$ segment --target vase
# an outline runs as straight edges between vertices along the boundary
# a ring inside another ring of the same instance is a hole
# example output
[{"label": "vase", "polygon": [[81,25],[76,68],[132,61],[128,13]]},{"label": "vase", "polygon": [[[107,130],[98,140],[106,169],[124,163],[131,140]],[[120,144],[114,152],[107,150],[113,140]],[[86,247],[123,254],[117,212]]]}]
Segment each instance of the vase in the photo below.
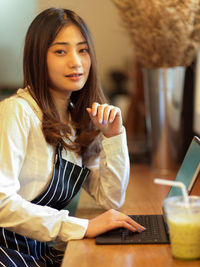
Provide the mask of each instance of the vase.
[{"label": "vase", "polygon": [[151,158],[151,164],[154,170],[156,170],[160,173],[167,173],[174,170],[177,166],[179,150],[179,146],[182,137],[181,124],[182,103],[184,86],[185,72],[185,67],[179,66],[178,67],[168,68],[146,69],[142,69],[143,76],[145,97],[146,109],[146,119],[147,137]]}]

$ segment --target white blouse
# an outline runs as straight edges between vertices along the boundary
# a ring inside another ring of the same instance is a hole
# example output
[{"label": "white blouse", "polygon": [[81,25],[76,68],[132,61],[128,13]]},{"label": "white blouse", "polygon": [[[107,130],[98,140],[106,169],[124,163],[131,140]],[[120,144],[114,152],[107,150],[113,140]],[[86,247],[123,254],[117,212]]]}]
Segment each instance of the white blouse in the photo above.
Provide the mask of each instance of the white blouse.
[{"label": "white blouse", "polygon": [[[53,240],[65,242],[72,239],[80,239],[84,237],[88,224],[88,220],[69,216],[67,210],[63,210],[59,211],[50,207],[37,205],[30,202],[32,200],[43,192],[47,187],[51,179],[53,171],[53,164],[55,152],[52,146],[47,143],[44,137],[41,127],[42,113],[36,102],[29,94],[27,89],[19,89],[17,94],[0,102],[0,209],[0,226],[8,229],[17,233],[39,241],[53,241]],[[89,159],[83,164],[92,171],[82,187],[104,208],[114,208],[118,209],[124,203],[129,177],[130,168],[125,129],[122,134],[111,138],[102,137],[102,150],[98,158],[94,160]],[[63,158],[81,166],[83,161],[74,151],[63,151]]]}]

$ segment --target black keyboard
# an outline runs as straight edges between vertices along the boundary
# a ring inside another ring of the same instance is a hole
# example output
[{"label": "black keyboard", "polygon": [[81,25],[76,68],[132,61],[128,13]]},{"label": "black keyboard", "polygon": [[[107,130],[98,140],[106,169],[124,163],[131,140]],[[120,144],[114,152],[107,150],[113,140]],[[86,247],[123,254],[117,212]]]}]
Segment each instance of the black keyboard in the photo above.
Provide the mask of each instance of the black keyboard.
[{"label": "black keyboard", "polygon": [[156,216],[146,215],[142,215],[136,216],[138,215],[134,215],[129,217],[133,218],[132,219],[146,228],[146,230],[141,233],[135,232],[133,232],[127,229],[121,228],[121,233],[122,239],[127,240],[134,240],[136,237],[137,235],[137,240],[139,237],[139,240],[144,241],[146,240],[147,241],[151,240],[153,236],[154,242],[160,240],[161,236],[159,225],[158,217]]},{"label": "black keyboard", "polygon": [[96,244],[151,244],[156,244],[169,243],[169,237],[166,231],[164,220],[162,215],[129,215],[132,219],[146,228],[146,230],[140,233],[138,232],[133,232],[124,228],[118,228],[107,232],[101,235],[96,238]]}]

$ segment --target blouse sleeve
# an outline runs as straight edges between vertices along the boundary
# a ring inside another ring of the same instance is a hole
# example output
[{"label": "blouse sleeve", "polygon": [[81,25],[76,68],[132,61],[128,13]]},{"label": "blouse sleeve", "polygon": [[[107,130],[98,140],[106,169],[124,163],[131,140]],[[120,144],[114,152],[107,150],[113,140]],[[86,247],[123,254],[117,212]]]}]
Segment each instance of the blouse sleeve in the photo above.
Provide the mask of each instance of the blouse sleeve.
[{"label": "blouse sleeve", "polygon": [[130,171],[130,163],[127,144],[126,137],[126,132],[124,127],[122,134],[109,138],[103,136],[102,145],[102,150],[99,157],[94,160],[89,160],[84,164],[92,171],[84,184],[84,188],[102,207],[106,209],[113,208],[118,209],[123,205],[125,198],[126,191],[129,179]]},{"label": "blouse sleeve", "polygon": [[2,227],[33,239],[41,241],[59,240],[65,242],[71,239],[81,239],[85,234],[88,224],[88,220],[76,218],[68,216],[68,210],[63,210],[59,211],[50,207],[37,205],[30,202],[23,198],[19,195],[20,183],[18,178],[23,165],[26,152],[30,129],[30,117],[24,110],[23,106],[15,101],[6,100],[0,103],[0,167],[0,227]]}]

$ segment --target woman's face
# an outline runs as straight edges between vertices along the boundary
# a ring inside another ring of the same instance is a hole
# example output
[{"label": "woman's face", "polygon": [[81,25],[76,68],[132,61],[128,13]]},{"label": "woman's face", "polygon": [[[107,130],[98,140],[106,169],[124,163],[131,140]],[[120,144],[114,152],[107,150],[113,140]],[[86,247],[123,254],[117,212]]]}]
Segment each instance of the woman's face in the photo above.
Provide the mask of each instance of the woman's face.
[{"label": "woman's face", "polygon": [[86,82],[88,78],[91,64],[91,59],[88,50],[88,46],[86,41],[82,34],[77,26],[73,24],[69,24],[61,29],[55,39],[52,43],[47,52],[47,65],[49,78],[50,82],[49,86],[52,93],[60,94],[66,97],[66,93],[70,96],[72,92],[82,89]]}]

